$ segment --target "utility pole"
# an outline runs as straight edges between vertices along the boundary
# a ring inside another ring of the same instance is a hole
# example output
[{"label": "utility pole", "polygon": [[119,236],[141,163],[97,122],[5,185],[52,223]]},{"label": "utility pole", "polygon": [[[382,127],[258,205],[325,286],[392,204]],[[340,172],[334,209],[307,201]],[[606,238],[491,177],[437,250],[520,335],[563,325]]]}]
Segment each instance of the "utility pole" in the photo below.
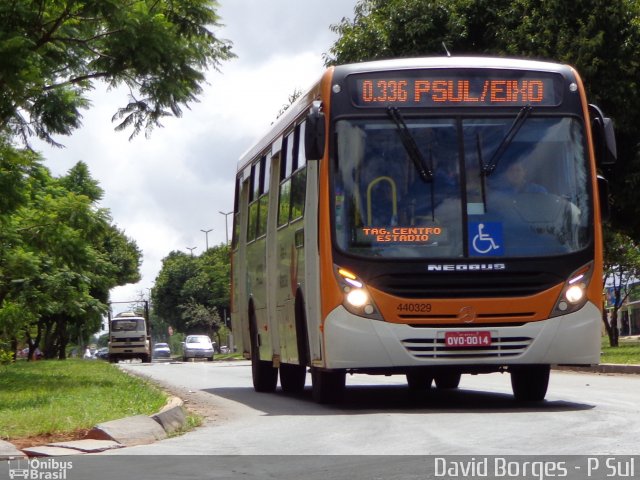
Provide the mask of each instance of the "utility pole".
[{"label": "utility pole", "polygon": [[205,251],[208,251],[209,248],[208,243],[208,233],[212,231],[214,229],[203,230],[202,228],[200,231],[204,233],[205,233],[205,237],[206,247]]},{"label": "utility pole", "polygon": [[226,245],[230,244],[229,243],[228,230],[228,224],[227,220],[228,216],[229,215],[233,213],[233,211],[227,212],[219,211],[219,213],[225,216],[225,227],[226,241]]}]

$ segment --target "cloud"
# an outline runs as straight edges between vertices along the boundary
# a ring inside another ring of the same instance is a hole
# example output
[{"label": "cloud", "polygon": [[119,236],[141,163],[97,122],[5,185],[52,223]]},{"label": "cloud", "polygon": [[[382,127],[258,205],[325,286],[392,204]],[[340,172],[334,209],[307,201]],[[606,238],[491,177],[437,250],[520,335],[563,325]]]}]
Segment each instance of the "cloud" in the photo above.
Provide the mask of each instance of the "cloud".
[{"label": "cloud", "polygon": [[129,141],[127,132],[115,132],[111,117],[127,100],[127,90],[106,91],[99,84],[91,97],[92,107],[84,115],[83,126],[70,137],[57,139],[66,145],[65,149],[53,149],[43,144],[34,144],[43,154],[47,165],[55,175],[62,175],[79,160],[85,161],[105,192],[102,206],[110,209],[113,220],[143,251],[142,280],[139,284],[120,287],[112,291],[112,301],[126,301],[147,295],[161,267],[162,258],[174,250],[187,251],[187,247],[198,246],[194,254],[201,253],[205,247],[205,235],[201,230],[214,229],[208,235],[209,246],[225,243],[225,217],[218,211],[230,211],[233,205],[234,181],[238,159],[268,128],[295,89],[305,90],[321,75],[323,68],[322,54],[327,52],[335,37],[328,27],[352,12],[356,0],[222,0],[219,12],[225,25],[217,34],[233,41],[238,58],[221,65],[221,72],[210,71],[199,102],[184,110],[182,118],[168,118],[163,121],[164,128],[156,129],[148,140],[142,135]]}]

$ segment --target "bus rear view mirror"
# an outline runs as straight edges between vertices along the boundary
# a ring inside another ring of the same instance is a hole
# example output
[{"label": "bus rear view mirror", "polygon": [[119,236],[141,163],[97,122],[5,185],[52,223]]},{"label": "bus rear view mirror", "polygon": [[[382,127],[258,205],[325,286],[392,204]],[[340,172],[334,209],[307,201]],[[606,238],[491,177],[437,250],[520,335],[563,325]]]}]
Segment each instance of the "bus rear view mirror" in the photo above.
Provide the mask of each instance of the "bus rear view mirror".
[{"label": "bus rear view mirror", "polygon": [[617,157],[617,149],[615,137],[613,121],[609,118],[605,117],[600,108],[590,103],[589,108],[589,112],[591,116],[591,122],[592,132],[594,139],[594,146],[597,165],[611,165],[615,164]]},{"label": "bus rear view mirror", "polygon": [[609,199],[609,185],[607,179],[598,174],[597,179],[601,217],[602,221],[609,221],[611,212],[610,206]]},{"label": "bus rear view mirror", "polygon": [[319,160],[324,156],[325,134],[325,118],[324,114],[321,110],[321,106],[320,102],[314,102],[309,113],[307,114],[305,129],[305,151],[307,160]]}]

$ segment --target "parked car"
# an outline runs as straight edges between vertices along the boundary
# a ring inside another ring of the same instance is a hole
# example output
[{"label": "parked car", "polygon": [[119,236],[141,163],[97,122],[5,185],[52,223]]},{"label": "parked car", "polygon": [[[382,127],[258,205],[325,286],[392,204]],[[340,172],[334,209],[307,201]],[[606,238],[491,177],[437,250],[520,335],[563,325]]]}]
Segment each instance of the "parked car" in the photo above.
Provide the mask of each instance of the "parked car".
[{"label": "parked car", "polygon": [[188,335],[183,345],[183,360],[187,361],[191,358],[207,358],[208,361],[212,361],[214,356],[214,347],[210,338],[205,335]]},{"label": "parked car", "polygon": [[104,347],[97,349],[94,355],[96,359],[108,360],[108,357],[109,351],[108,347]]},{"label": "parked car", "polygon": [[166,343],[159,342],[154,344],[153,351],[153,358],[170,358],[171,354],[170,346]]}]

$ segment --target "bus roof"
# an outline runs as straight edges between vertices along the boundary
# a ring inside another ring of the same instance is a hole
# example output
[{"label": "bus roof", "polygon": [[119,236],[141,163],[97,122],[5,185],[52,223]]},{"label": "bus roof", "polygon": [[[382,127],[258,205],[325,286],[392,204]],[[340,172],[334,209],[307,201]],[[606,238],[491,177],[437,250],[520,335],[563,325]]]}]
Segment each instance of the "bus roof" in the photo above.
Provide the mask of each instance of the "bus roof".
[{"label": "bus roof", "polygon": [[349,73],[382,70],[396,70],[422,68],[483,68],[512,69],[533,70],[555,72],[566,69],[567,65],[546,61],[533,60],[518,58],[488,57],[475,56],[457,57],[453,56],[449,57],[444,56],[440,57],[423,57],[381,60],[351,64],[347,64],[337,67],[340,71],[345,70]]},{"label": "bus roof", "polygon": [[[313,86],[303,94],[287,109],[283,115],[276,120],[270,130],[264,135],[251,147],[246,152],[241,155],[237,171],[242,171],[246,166],[251,164],[252,160],[258,155],[262,153],[267,147],[273,143],[273,140],[284,135],[286,130],[294,120],[304,113],[312,102],[320,98],[320,91],[321,79],[313,84]],[[330,73],[334,69],[332,67],[324,73],[323,77]]]}]

